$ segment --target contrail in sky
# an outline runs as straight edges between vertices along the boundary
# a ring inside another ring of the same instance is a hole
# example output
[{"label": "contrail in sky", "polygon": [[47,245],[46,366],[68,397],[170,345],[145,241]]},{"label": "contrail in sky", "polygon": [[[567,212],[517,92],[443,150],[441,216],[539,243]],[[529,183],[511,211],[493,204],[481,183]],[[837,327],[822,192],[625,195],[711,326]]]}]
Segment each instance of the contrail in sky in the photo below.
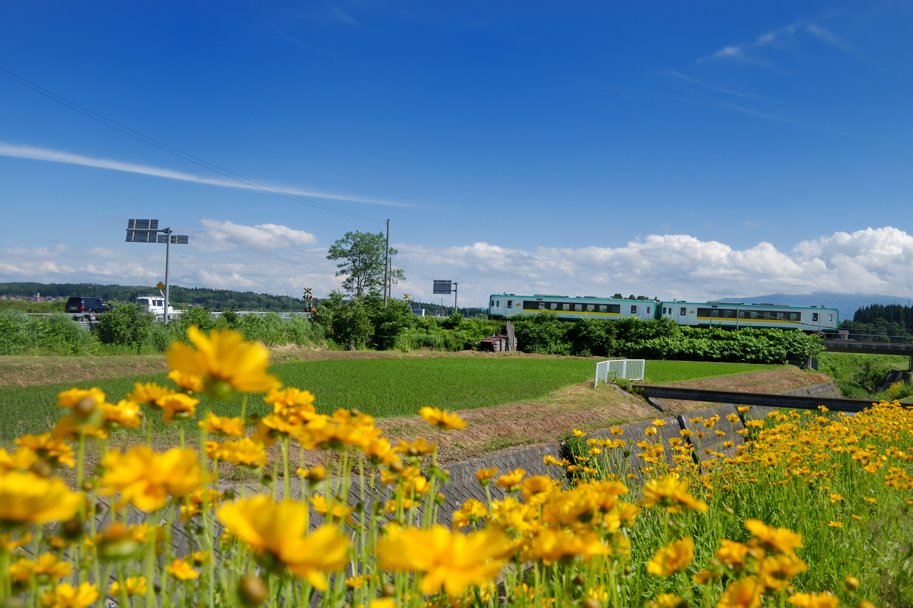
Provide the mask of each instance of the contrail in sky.
[{"label": "contrail in sky", "polygon": [[296,188],[266,184],[253,181],[246,181],[214,177],[208,177],[162,168],[107,159],[89,157],[73,153],[0,142],[0,156],[14,158],[34,160],[89,167],[150,176],[173,180],[221,187],[274,193],[279,194],[376,205],[408,207],[406,204],[378,199],[306,190]]}]

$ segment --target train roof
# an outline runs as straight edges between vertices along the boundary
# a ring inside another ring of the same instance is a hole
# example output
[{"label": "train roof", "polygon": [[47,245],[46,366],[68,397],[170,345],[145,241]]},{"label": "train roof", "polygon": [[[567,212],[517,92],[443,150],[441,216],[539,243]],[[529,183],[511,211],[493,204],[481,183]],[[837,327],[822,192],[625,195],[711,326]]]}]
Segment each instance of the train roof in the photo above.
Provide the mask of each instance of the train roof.
[{"label": "train roof", "polygon": [[803,306],[787,304],[759,303],[726,302],[714,301],[705,301],[701,302],[680,300],[665,300],[660,303],[666,305],[701,305],[715,307],[730,307],[734,306],[747,307],[780,308],[838,311],[837,307],[817,306]]}]

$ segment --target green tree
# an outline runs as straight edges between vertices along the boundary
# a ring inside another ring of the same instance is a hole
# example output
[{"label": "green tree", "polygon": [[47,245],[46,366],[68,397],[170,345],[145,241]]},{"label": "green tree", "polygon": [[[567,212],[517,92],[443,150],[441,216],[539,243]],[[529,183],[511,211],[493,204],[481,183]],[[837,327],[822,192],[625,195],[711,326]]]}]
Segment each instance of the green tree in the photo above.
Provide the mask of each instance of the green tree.
[{"label": "green tree", "polygon": [[[327,259],[338,262],[336,276],[345,276],[342,286],[345,292],[356,297],[381,294],[383,290],[385,258],[385,239],[382,232],[374,233],[356,231],[347,233],[331,245],[328,251]],[[404,270],[391,268],[391,285],[405,279]],[[398,252],[395,248],[389,248],[389,254],[391,258]]]}]

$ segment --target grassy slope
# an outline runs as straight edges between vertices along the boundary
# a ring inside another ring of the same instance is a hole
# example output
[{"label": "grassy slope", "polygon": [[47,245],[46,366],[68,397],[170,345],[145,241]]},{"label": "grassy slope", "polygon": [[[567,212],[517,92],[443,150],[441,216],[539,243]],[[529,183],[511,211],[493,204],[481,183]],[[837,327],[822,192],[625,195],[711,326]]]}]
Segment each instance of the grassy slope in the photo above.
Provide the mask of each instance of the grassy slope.
[{"label": "grassy slope", "polygon": [[[484,358],[462,357],[435,357],[431,358],[343,360],[287,363],[273,366],[273,371],[285,384],[308,389],[316,395],[318,408],[327,413],[339,407],[355,407],[379,418],[414,415],[422,405],[432,405],[448,409],[468,409],[540,398],[559,388],[590,381],[596,363],[593,359],[512,357]],[[6,442],[23,433],[40,433],[50,430],[60,413],[55,401],[57,393],[73,384],[55,384],[53,369],[48,375],[49,384],[29,387],[0,386],[0,441]],[[657,383],[767,369],[772,366],[713,363],[650,361],[647,365],[647,380]],[[99,386],[113,401],[126,397],[135,382],[167,382],[162,374],[103,379],[96,382],[80,382],[76,386]],[[240,409],[240,398],[211,406],[216,413],[236,415]],[[248,412],[266,412],[261,398],[255,396],[250,399]],[[163,428],[159,417],[152,415],[151,422],[154,432]],[[40,368],[32,368],[32,373],[41,374]]]}]

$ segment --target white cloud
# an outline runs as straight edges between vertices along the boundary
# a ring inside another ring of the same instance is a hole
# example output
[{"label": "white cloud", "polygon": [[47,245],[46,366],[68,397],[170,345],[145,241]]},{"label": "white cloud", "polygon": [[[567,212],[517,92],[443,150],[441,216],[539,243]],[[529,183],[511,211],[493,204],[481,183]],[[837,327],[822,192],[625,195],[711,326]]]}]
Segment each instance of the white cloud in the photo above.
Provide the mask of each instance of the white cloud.
[{"label": "white cloud", "polygon": [[764,33],[756,37],[752,42],[739,45],[727,45],[712,53],[699,59],[698,63],[710,61],[734,61],[746,63],[767,64],[765,60],[759,56],[761,51],[767,47],[780,48],[788,47],[803,37],[810,37],[817,41],[836,48],[844,49],[845,45],[836,35],[823,26],[804,19],[800,19],[781,27]]},{"label": "white cloud", "polygon": [[261,224],[253,226],[242,225],[227,221],[220,221],[209,219],[200,220],[206,230],[200,236],[198,245],[204,249],[218,250],[242,246],[246,246],[264,250],[283,249],[292,247],[309,246],[317,243],[317,239],[313,234],[303,231],[276,224]]},{"label": "white cloud", "polygon": [[[452,297],[432,295],[431,286],[434,278],[458,281],[460,305],[483,305],[490,293],[502,292],[608,296],[616,293],[703,300],[734,296],[831,291],[846,293],[880,293],[902,297],[913,297],[913,235],[893,226],[829,234],[801,242],[784,251],[765,241],[739,250],[728,244],[684,234],[651,235],[614,246],[545,247],[528,250],[481,242],[447,248],[394,242],[399,252],[393,264],[404,269],[409,280],[394,288],[394,296],[409,291],[416,300],[452,302]],[[276,225],[244,226],[211,220],[206,234],[226,234],[223,248],[212,252],[193,246],[184,248],[170,261],[173,284],[256,291],[300,297],[303,287],[310,287],[319,297],[339,288],[335,265],[325,258],[325,249],[304,247],[313,237],[307,233]],[[0,281],[88,282],[149,285],[161,280],[164,268],[163,248],[94,248],[90,257],[73,255],[74,248],[61,246],[52,248],[12,247],[0,250]],[[280,241],[285,249],[269,248]]]},{"label": "white cloud", "polygon": [[220,187],[273,193],[282,195],[361,203],[365,204],[404,207],[409,205],[380,199],[303,189],[259,182],[242,178],[226,178],[202,176],[163,168],[108,159],[90,157],[73,153],[30,146],[26,146],[0,142],[0,156],[7,157],[89,167],[149,176],[173,180]]}]

